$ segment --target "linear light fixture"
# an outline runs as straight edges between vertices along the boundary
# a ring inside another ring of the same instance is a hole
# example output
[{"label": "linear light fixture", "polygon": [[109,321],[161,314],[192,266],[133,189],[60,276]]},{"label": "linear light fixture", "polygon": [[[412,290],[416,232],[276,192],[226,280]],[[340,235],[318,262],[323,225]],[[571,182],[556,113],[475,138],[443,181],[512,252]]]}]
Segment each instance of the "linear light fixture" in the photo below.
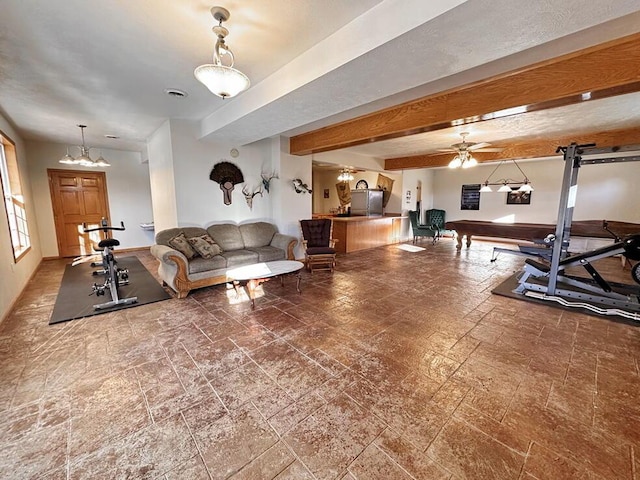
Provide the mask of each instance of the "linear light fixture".
[{"label": "linear light fixture", "polygon": [[503,178],[490,183],[491,178],[494,174],[507,160],[502,160],[491,173],[483,183],[480,192],[493,192],[492,186],[500,185],[498,192],[512,192],[512,186],[519,186],[518,191],[525,192],[531,192],[534,190],[527,176],[520,167],[515,160],[511,160],[523,176],[525,178],[521,181],[514,180],[509,178]]}]

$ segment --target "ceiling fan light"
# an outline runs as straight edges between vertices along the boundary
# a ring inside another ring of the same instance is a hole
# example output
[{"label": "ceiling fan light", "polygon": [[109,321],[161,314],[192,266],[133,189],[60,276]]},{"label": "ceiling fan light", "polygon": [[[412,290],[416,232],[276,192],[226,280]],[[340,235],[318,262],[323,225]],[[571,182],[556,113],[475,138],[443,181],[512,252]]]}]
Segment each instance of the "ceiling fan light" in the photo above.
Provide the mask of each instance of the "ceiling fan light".
[{"label": "ceiling fan light", "polygon": [[477,160],[473,157],[469,155],[468,159],[464,162],[462,164],[462,168],[470,168],[475,166],[478,164]]},{"label": "ceiling fan light", "polygon": [[458,168],[462,165],[462,162],[459,155],[456,155],[450,162],[448,165],[448,167],[453,169]]}]

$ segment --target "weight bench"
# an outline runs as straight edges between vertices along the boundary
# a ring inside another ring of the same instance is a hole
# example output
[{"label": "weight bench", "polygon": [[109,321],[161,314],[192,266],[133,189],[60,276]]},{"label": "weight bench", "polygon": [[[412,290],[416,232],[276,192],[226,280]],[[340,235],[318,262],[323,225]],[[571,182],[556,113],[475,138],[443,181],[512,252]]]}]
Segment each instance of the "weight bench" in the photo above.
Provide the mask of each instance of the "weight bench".
[{"label": "weight bench", "polygon": [[[603,305],[621,308],[629,308],[637,311],[640,307],[639,299],[640,291],[632,286],[623,284],[612,284],[603,278],[590,262],[620,254],[633,259],[639,258],[640,235],[632,235],[619,242],[590,251],[564,258],[559,263],[557,278],[558,286],[554,294],[560,297],[577,299],[599,305]],[[513,292],[526,295],[530,292],[539,292],[534,295],[539,298],[540,294],[547,295],[548,286],[545,282],[551,273],[551,266],[527,257],[524,269],[518,280],[518,286]],[[589,274],[592,280],[566,275],[564,270],[574,266],[582,266]]]}]

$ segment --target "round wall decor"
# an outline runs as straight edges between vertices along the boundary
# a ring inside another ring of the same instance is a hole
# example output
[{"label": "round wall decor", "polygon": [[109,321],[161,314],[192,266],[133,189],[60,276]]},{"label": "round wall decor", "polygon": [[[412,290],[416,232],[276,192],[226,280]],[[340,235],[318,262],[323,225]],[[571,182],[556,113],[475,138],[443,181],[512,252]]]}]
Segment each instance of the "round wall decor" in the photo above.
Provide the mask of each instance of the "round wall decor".
[{"label": "round wall decor", "polygon": [[356,184],[356,189],[368,189],[368,183],[365,181],[367,180],[361,179],[363,180],[359,180]]}]

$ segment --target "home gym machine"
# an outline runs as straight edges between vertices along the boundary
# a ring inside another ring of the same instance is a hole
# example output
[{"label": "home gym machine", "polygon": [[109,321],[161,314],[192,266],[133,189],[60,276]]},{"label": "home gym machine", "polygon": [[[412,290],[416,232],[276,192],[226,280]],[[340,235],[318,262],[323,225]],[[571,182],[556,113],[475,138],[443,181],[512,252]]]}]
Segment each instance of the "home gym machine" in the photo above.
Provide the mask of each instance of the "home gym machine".
[{"label": "home gym machine", "polygon": [[[640,288],[633,285],[609,282],[602,277],[592,264],[596,260],[620,254],[631,260],[640,260],[640,232],[615,241],[614,244],[576,255],[569,254],[568,250],[572,219],[577,193],[577,176],[581,166],[617,162],[640,161],[640,156],[633,152],[640,152],[640,145],[633,145],[605,148],[596,148],[595,144],[581,145],[573,143],[565,147],[558,147],[557,153],[563,152],[565,164],[558,216],[549,263],[542,263],[530,258],[526,259],[524,270],[518,278],[518,287],[512,292],[536,299],[554,302],[567,307],[582,308],[601,315],[615,315],[640,322]],[[585,278],[568,275],[564,270],[576,266],[583,266],[591,278]],[[640,262],[631,269],[632,279],[640,285]]]},{"label": "home gym machine", "polygon": [[100,226],[92,228],[88,228],[86,224],[83,224],[83,232],[88,233],[96,231],[102,231],[105,238],[98,243],[98,248],[94,249],[101,253],[101,262],[92,262],[91,267],[102,267],[101,269],[93,272],[93,275],[104,275],[104,282],[101,284],[94,283],[92,289],[96,296],[103,296],[109,290],[112,300],[104,303],[93,305],[94,310],[104,310],[119,305],[125,305],[132,304],[137,302],[137,297],[119,298],[118,287],[129,284],[128,275],[128,269],[118,267],[113,251],[113,248],[121,244],[118,240],[110,237],[110,231],[121,231],[126,230],[122,221],[120,227],[108,225],[107,221],[104,217],[101,221]]}]

